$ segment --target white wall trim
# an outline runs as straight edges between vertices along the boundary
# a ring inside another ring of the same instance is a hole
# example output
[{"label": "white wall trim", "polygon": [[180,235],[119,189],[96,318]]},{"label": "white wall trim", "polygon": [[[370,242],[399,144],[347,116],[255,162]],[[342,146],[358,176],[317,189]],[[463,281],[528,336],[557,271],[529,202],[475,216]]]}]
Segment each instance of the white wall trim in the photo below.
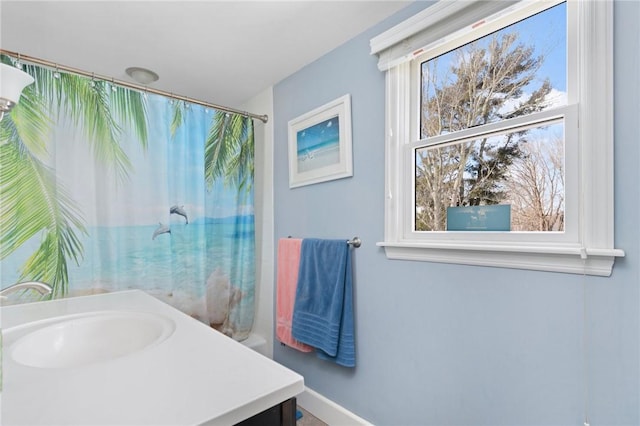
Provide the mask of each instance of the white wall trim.
[{"label": "white wall trim", "polygon": [[[255,153],[254,207],[256,222],[256,269],[255,273],[256,281],[256,287],[254,297],[256,310],[252,330],[252,340],[247,344],[269,358],[273,358],[274,324],[274,210],[273,201],[274,197],[273,184],[273,142],[274,138],[273,119],[273,88],[270,87],[243,105],[241,109],[251,111],[262,111],[270,117],[266,124],[254,119]],[[261,337],[265,342],[259,341]]]},{"label": "white wall trim", "polygon": [[539,8],[541,4],[547,7],[561,0],[503,0],[498,2],[486,1],[481,2],[441,0],[399,24],[370,40],[370,53],[379,57],[378,67],[381,71],[385,71],[399,63],[412,59],[415,55],[456,38],[462,33],[468,32],[468,28],[481,19],[486,22],[493,21],[514,8],[520,9],[533,6]]},{"label": "white wall trim", "polygon": [[624,256],[624,251],[615,249],[600,249],[541,247],[486,245],[482,247],[472,244],[450,244],[389,243],[381,242],[376,244],[385,248],[386,255],[389,259],[423,261],[481,266],[521,269],[602,276],[609,277],[611,274],[615,258]]},{"label": "white wall trim", "polygon": [[297,396],[297,403],[306,410],[322,421],[331,426],[372,426],[373,424],[360,417],[341,406],[318,393],[306,387],[304,392]]}]

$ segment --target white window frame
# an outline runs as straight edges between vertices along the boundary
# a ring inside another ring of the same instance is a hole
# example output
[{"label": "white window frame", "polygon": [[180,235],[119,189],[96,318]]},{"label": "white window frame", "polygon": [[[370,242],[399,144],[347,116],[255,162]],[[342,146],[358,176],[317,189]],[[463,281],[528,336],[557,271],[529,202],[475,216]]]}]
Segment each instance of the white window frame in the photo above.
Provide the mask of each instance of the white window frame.
[{"label": "white window frame", "polygon": [[565,123],[566,213],[565,232],[415,232],[413,228],[415,209],[413,190],[414,162],[413,150],[425,141],[418,143],[419,87],[419,58],[444,53],[477,38],[479,32],[488,33],[561,2],[557,0],[532,0],[492,2],[471,2],[467,0],[442,0],[371,40],[371,53],[379,56],[378,69],[386,72],[385,205],[385,237],[376,245],[384,247],[388,258],[549,271],[606,276],[610,275],[616,257],[624,256],[624,251],[614,248],[613,173],[613,1],[567,0],[567,57],[569,99],[566,107],[539,113],[541,118],[563,117]]}]

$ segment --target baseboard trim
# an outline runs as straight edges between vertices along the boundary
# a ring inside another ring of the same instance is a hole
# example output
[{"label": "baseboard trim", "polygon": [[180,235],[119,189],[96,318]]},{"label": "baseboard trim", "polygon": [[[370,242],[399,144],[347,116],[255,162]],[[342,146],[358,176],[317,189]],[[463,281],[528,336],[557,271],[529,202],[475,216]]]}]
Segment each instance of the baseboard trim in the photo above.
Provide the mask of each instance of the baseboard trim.
[{"label": "baseboard trim", "polygon": [[309,388],[307,386],[304,392],[297,396],[297,402],[306,410],[325,423],[331,426],[373,426],[371,423],[363,419],[341,406]]}]

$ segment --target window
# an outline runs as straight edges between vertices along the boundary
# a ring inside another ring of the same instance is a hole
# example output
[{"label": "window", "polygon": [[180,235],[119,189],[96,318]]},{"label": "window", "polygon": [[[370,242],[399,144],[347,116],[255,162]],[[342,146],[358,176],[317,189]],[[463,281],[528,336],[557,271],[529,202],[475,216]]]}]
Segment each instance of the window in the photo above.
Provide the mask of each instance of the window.
[{"label": "window", "polygon": [[443,0],[370,41],[373,54],[379,55],[379,68],[386,72],[387,102],[385,241],[380,243],[390,258],[531,269],[609,276],[616,256],[625,255],[613,246],[612,2],[569,1],[473,2]]}]

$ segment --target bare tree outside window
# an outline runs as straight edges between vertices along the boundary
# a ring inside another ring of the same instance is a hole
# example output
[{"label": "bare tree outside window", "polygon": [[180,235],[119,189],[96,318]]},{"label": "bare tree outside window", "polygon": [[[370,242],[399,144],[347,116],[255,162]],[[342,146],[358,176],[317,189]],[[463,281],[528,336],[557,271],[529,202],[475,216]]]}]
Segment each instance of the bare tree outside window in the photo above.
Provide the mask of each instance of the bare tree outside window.
[{"label": "bare tree outside window", "polygon": [[[512,231],[562,231],[564,227],[564,146],[564,142],[560,135],[556,135],[552,140],[534,139],[522,145],[523,156],[516,161],[510,169],[510,175],[505,184],[509,196],[507,201],[512,207]],[[558,131],[562,130],[560,125],[555,125]]]}]

